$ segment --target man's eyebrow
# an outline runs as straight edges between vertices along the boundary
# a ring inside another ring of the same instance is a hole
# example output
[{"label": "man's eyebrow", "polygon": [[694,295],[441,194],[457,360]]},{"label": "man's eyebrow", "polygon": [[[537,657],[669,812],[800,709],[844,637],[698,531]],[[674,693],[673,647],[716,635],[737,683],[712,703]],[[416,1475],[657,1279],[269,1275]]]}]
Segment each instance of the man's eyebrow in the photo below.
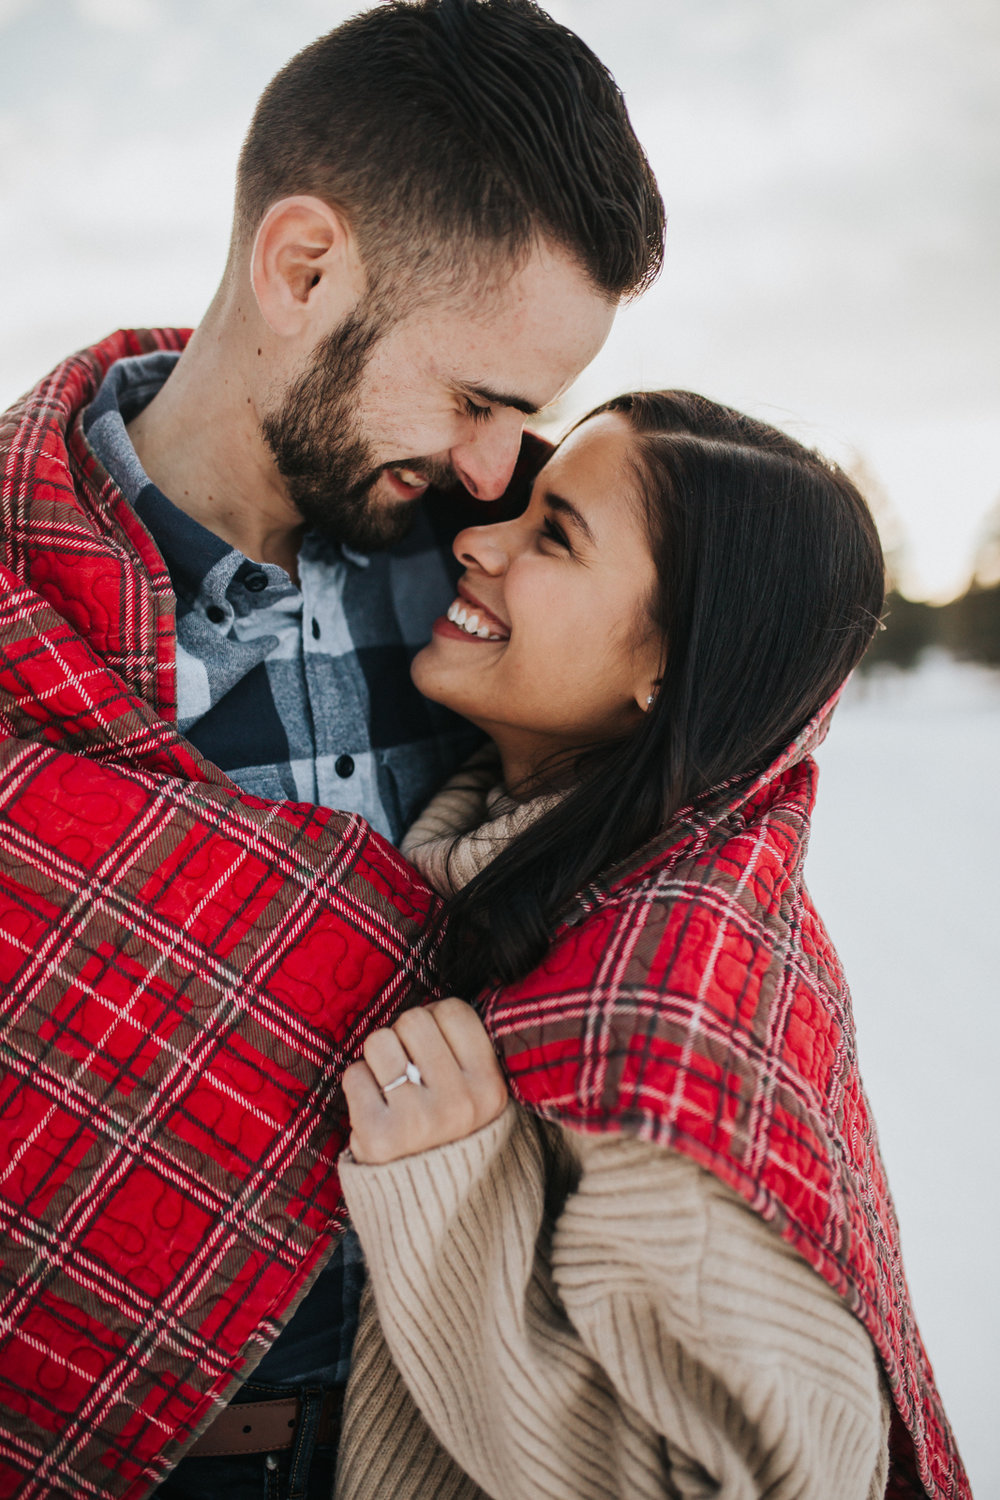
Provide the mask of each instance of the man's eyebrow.
[{"label": "man's eyebrow", "polygon": [[572,502],[550,491],[544,491],[543,499],[548,508],[563,516],[582,533],[592,545],[596,545],[596,540],[592,531],[583,515]]},{"label": "man's eyebrow", "polygon": [[462,383],[461,389],[469,395],[474,396],[491,405],[499,405],[514,409],[528,416],[536,415],[540,409],[538,405],[532,403],[524,398],[509,394],[501,393],[481,385],[470,383]]}]

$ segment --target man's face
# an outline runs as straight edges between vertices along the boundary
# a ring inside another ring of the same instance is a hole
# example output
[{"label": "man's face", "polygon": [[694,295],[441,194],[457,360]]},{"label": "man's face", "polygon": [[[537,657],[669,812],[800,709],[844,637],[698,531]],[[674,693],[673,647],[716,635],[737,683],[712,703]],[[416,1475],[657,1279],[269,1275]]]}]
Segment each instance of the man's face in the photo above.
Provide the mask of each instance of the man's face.
[{"label": "man's face", "polygon": [[505,491],[517,458],[525,418],[554,401],[598,352],[610,330],[614,309],[565,253],[541,246],[522,267],[477,296],[473,286],[458,304],[425,304],[383,332],[362,306],[318,346],[308,367],[263,424],[263,432],[294,504],[312,528],[365,552],[400,541],[413,522],[416,503],[431,483],[442,488],[457,481],[482,500],[496,499]]}]

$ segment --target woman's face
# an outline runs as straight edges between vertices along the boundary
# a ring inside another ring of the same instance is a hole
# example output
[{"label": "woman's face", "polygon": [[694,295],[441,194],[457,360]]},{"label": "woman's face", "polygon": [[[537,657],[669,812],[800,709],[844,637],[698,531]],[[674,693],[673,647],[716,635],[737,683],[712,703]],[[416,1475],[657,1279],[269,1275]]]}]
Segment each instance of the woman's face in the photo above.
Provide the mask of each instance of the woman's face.
[{"label": "woman's face", "polygon": [[466,716],[490,734],[500,747],[507,784],[516,787],[552,754],[619,737],[636,726],[660,671],[661,645],[646,610],[656,582],[635,476],[626,459],[636,439],[624,416],[604,413],[575,430],[538,474],[527,511],[516,520],[466,529],[456,539],[453,550],[466,567],[448,616],[435,621],[431,643],[415,657],[413,680],[422,693]]}]

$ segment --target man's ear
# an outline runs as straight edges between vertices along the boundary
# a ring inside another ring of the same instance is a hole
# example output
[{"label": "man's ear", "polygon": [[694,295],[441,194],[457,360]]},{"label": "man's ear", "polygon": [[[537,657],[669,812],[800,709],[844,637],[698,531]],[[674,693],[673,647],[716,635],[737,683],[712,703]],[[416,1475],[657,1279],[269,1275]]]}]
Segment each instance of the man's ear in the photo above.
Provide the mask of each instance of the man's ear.
[{"label": "man's ear", "polygon": [[251,283],[263,320],[278,337],[295,338],[304,335],[310,345],[341,322],[357,304],[366,289],[366,280],[353,233],[343,214],[320,199],[302,195],[280,199],[269,208],[258,229],[251,254],[250,271]]}]

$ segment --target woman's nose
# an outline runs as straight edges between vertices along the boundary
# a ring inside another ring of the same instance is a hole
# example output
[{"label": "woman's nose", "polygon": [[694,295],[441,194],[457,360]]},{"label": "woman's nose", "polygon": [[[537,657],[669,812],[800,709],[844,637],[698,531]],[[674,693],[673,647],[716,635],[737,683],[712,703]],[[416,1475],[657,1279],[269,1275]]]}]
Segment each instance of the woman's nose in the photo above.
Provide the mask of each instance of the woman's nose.
[{"label": "woman's nose", "polygon": [[510,522],[470,526],[458,534],[452,544],[455,557],[466,566],[477,568],[490,575],[501,575],[509,565],[510,541]]}]

